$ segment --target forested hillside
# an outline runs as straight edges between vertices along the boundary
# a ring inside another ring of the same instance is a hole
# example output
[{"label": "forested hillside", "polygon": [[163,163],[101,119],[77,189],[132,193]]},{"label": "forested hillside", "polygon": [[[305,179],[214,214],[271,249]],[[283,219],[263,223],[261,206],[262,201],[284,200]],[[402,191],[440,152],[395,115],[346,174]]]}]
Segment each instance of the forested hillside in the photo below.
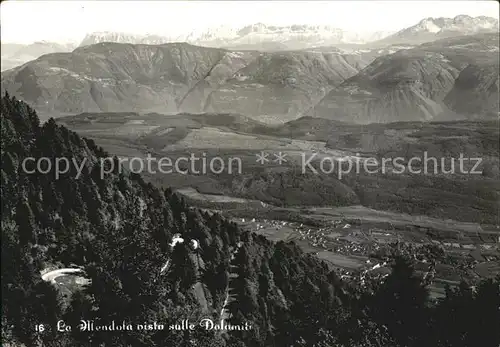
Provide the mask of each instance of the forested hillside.
[{"label": "forested hillside", "polygon": [[[343,283],[329,267],[313,255],[304,253],[293,243],[273,243],[262,236],[242,231],[233,223],[214,213],[192,209],[180,198],[169,190],[162,191],[144,182],[139,175],[116,171],[101,177],[100,159],[109,156],[92,141],[82,138],[51,120],[41,125],[35,112],[28,105],[6,95],[1,103],[2,313],[2,344],[13,346],[333,346],[444,346],[471,346],[497,347],[499,342],[500,304],[499,280],[488,280],[476,288],[469,288],[465,283],[458,289],[450,290],[446,299],[436,303],[429,301],[427,289],[421,279],[417,278],[408,262],[401,258],[385,281],[364,286]],[[79,163],[85,162],[85,169],[78,179],[75,167],[57,179],[52,172],[27,174],[21,166],[26,157],[46,157],[55,165],[56,158],[64,157]],[[89,283],[74,290],[72,295],[63,295],[56,285],[43,281],[40,274],[45,269],[82,267]],[[93,321],[95,325],[109,325],[112,321],[129,323],[135,328],[123,331],[78,331],[78,324],[81,319]],[[197,324],[203,317],[233,325],[251,325],[249,330],[222,331],[208,330]],[[59,319],[74,327],[72,332],[57,332],[56,327]],[[197,326],[193,329],[175,329],[185,318]],[[163,329],[138,329],[137,324],[154,324],[163,324]]]}]

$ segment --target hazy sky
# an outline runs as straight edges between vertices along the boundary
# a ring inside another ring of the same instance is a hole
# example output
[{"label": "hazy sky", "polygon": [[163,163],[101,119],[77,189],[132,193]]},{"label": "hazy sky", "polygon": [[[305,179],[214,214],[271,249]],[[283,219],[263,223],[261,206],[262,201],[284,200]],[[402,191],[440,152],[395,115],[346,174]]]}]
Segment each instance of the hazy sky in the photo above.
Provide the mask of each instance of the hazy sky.
[{"label": "hazy sky", "polygon": [[427,17],[453,17],[460,14],[475,16],[483,15],[499,18],[499,5],[497,1],[366,1],[229,1],[50,1],[13,1],[1,2],[1,41],[6,42],[28,43],[41,40],[58,41],[79,41],[88,33],[95,31],[116,31],[143,34],[148,33],[177,35],[194,30],[221,25],[234,26],[238,27],[259,22],[277,25],[302,24],[323,24],[357,32],[396,30],[413,25]]}]

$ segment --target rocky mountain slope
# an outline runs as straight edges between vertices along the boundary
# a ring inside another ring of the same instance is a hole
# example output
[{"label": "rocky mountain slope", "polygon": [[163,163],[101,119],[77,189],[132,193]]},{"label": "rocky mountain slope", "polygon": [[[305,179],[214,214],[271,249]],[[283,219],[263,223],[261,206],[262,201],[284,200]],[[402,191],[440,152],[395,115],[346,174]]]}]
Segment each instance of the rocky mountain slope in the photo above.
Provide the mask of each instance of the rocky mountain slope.
[{"label": "rocky mountain slope", "polygon": [[357,73],[364,63],[360,56],[331,53],[294,52],[276,54],[263,54],[246,66],[238,71],[235,76],[218,89],[210,94],[205,109],[212,112],[235,112],[265,121],[275,117],[282,121],[293,119],[319,101],[328,91],[331,87],[339,84],[347,78]]},{"label": "rocky mountain slope", "polygon": [[394,34],[380,40],[376,44],[415,44],[433,41],[443,38],[482,33],[498,33],[499,27],[499,23],[498,19],[484,16],[474,17],[464,15],[460,15],[453,18],[425,18],[415,25],[405,29],[401,30]]},{"label": "rocky mountain slope", "polygon": [[[476,116],[491,117],[494,108],[498,103],[497,82],[498,70],[498,34],[479,34],[475,36],[465,36],[441,40],[378,58],[367,67],[332,90],[310,113],[315,116],[351,122],[365,123],[422,120],[448,120],[471,116],[471,108],[475,110]],[[471,100],[476,105],[482,101],[481,107],[468,105]],[[479,63],[486,68],[473,68]]]},{"label": "rocky mountain slope", "polygon": [[187,111],[191,112],[214,111],[234,112],[254,117],[269,116],[283,119],[291,119],[313,106],[329,89],[355,74],[369,63],[360,55],[348,55],[336,53],[304,52],[260,53],[255,51],[235,52],[221,49],[200,47],[182,43],[159,45],[139,45],[108,43],[102,43],[96,45],[81,47],[72,52],[47,55],[20,67],[2,73],[2,88],[33,104],[38,111],[53,114],[104,111],[172,112]]},{"label": "rocky mountain slope", "polygon": [[444,99],[445,104],[452,110],[468,115],[471,118],[488,115],[494,118],[500,114],[499,111],[499,73],[498,64],[471,64],[461,72],[456,80],[452,89]]},{"label": "rocky mountain slope", "polygon": [[46,55],[24,65],[2,73],[2,89],[33,104],[40,113],[55,115],[88,112],[147,112],[170,113],[184,112],[197,113],[207,112],[236,113],[269,123],[280,123],[306,115],[360,123],[425,120],[446,120],[496,116],[498,101],[498,34],[478,34],[443,39],[417,46],[393,45],[383,49],[357,50],[345,54],[345,49],[322,47],[315,49],[277,52],[237,51],[195,46],[184,43],[156,45],[105,43],[81,47],[70,53],[59,53]]}]

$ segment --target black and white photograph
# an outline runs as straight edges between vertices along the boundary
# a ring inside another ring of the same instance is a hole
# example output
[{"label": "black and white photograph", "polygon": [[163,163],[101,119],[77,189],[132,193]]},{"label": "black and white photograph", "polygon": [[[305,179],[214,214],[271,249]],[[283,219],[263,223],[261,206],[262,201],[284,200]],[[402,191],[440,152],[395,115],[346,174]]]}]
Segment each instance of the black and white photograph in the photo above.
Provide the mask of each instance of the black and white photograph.
[{"label": "black and white photograph", "polygon": [[1,59],[1,225],[2,347],[500,347],[500,97],[499,2],[462,0],[314,1],[77,1],[10,0],[0,3]]}]

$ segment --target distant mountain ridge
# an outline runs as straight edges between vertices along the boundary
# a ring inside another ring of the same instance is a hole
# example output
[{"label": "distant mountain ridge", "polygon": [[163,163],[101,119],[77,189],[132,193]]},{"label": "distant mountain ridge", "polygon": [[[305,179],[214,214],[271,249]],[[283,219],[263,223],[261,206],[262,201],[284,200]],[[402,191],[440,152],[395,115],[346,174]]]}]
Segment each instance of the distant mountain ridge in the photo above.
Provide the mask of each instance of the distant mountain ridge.
[{"label": "distant mountain ridge", "polygon": [[392,31],[383,31],[361,32],[344,30],[332,25],[317,25],[297,24],[285,26],[268,25],[263,23],[257,23],[238,28],[223,25],[206,29],[197,30],[181,35],[139,35],[115,32],[98,32],[88,34],[80,44],[82,46],[105,42],[129,43],[138,44],[161,44],[175,42],[185,42],[196,45],[221,48],[242,48],[246,46],[256,49],[271,50],[302,49],[325,46],[352,44],[369,44],[374,43],[378,45],[409,44],[418,44],[444,38],[472,34],[498,32],[499,27],[498,19],[484,16],[475,17],[460,15],[453,18],[426,18],[414,25],[396,32]]},{"label": "distant mountain ridge", "polygon": [[103,43],[79,48],[72,52],[51,54],[17,68],[2,73],[2,89],[31,103],[43,114],[60,115],[93,112],[235,113],[268,123],[284,122],[306,115],[357,123],[444,120],[497,117],[498,98],[498,34],[477,34],[444,39],[414,47],[395,47],[395,52],[384,50],[378,56],[372,52],[347,54],[335,50],[327,52],[311,50],[280,52],[234,51],[175,43],[154,46],[111,43]]},{"label": "distant mountain ridge", "polygon": [[38,41],[30,44],[20,44],[2,43],[1,48],[2,53],[1,58],[2,71],[10,69],[35,59],[45,54],[61,52],[70,52],[77,46],[70,43],[63,44],[49,41]]},{"label": "distant mountain ridge", "polygon": [[81,47],[70,53],[59,53],[47,55],[20,67],[2,73],[2,88],[35,105],[38,111],[51,114],[111,111],[158,112],[162,113],[183,112],[208,112],[239,113],[252,117],[276,117],[282,120],[294,119],[302,112],[312,107],[329,89],[355,74],[369,63],[362,55],[300,51],[290,52],[263,53],[255,51],[235,51],[195,46],[184,43],[173,43],[155,46],[112,43],[102,43],[94,45]]},{"label": "distant mountain ridge", "polygon": [[244,45],[253,45],[275,43],[281,43],[288,49],[296,49],[307,48],[324,45],[343,44],[362,44],[380,39],[392,33],[387,31],[365,32],[352,32],[340,29],[333,26],[319,25],[300,25],[280,26],[268,25],[261,23],[257,23],[240,28],[235,28],[227,26],[221,26],[195,31],[182,35],[140,35],[118,32],[100,32],[88,33],[79,46],[84,46],[104,42],[130,43],[137,44],[162,44],[176,42],[185,42],[196,45],[214,47],[232,47]]},{"label": "distant mountain ridge", "polygon": [[[344,44],[330,45],[327,40],[344,40],[348,37],[344,31],[326,26],[293,25],[285,27],[269,26],[261,23],[230,31],[222,26],[211,32],[192,32],[189,37],[162,37],[155,35],[138,36],[121,33],[96,33],[88,36],[73,53],[57,53],[46,55],[17,68],[2,73],[2,88],[32,104],[43,114],[63,115],[87,112],[236,113],[265,122],[284,122],[306,115],[359,123],[405,121],[451,120],[461,118],[491,117],[498,114],[498,99],[495,93],[498,89],[498,33],[491,33],[498,25],[498,21],[488,17],[458,16],[454,18],[426,19],[389,37],[384,45],[377,47],[381,40],[369,45]],[[215,42],[221,47],[228,42],[238,43],[237,49],[193,45],[185,42],[163,43],[170,40],[180,41],[185,40]],[[408,43],[392,43],[394,38],[405,39]],[[103,41],[92,45],[84,43]],[[306,48],[315,43],[318,47]]]},{"label": "distant mountain ridge", "polygon": [[349,52],[353,50],[361,50],[377,48],[387,48],[393,45],[415,45],[444,38],[481,33],[498,32],[498,19],[483,16],[475,17],[460,15],[453,18],[427,18],[412,26],[398,31],[363,31],[344,30],[332,25],[319,25],[297,24],[280,26],[257,23],[240,27],[234,27],[223,25],[195,30],[182,34],[178,33],[156,34],[135,34],[123,32],[105,31],[88,33],[79,44],[75,43],[69,44],[63,43],[37,42],[29,45],[21,44],[2,44],[2,71],[21,65],[44,54],[59,52],[68,52],[76,48],[106,42],[157,45],[179,42],[184,42],[199,46],[240,50],[279,51],[312,49],[327,47],[345,49]]},{"label": "distant mountain ridge", "polygon": [[141,35],[134,34],[121,32],[104,31],[102,32],[94,32],[87,34],[79,45],[79,47],[87,46],[99,43],[106,42],[141,44],[158,45],[172,42],[185,41],[182,36],[171,36],[171,37],[155,35],[151,34]]},{"label": "distant mountain ridge", "polygon": [[444,38],[481,33],[498,33],[499,27],[499,23],[498,19],[484,16],[474,17],[464,15],[460,15],[453,18],[446,18],[442,17],[436,18],[425,18],[415,25],[401,30],[394,34],[382,39],[378,43],[402,44],[400,43],[413,44],[428,42]]},{"label": "distant mountain ridge", "polygon": [[408,121],[453,120],[467,118],[481,118],[496,119],[498,112],[498,76],[499,72],[498,41],[498,34],[478,34],[444,39],[421,45],[414,48],[379,57],[367,67],[332,90],[316,105],[310,115],[349,122],[376,122],[383,123],[399,121]]}]

